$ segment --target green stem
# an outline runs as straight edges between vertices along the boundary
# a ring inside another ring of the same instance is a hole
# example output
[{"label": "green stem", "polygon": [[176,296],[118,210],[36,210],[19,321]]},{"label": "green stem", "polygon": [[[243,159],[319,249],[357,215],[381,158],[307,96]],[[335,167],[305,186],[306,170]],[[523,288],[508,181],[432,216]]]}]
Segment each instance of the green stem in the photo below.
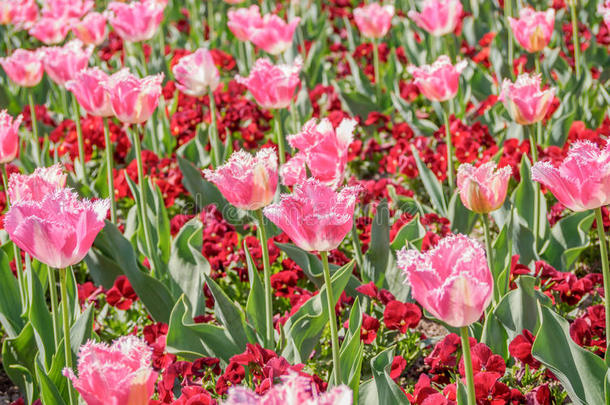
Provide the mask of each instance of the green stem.
[{"label": "green stem", "polygon": [[580,78],[580,51],[578,31],[577,14],[577,0],[571,0],[571,9],[572,31],[573,37],[572,37],[574,49],[575,67],[575,71],[577,78]]},{"label": "green stem", "polygon": [[[595,208],[596,224],[600,245],[600,250],[602,266],[604,292],[605,314],[605,324],[606,336],[610,336],[610,269],[607,246],[606,236],[604,230],[602,211],[601,207]],[[605,359],[607,365],[610,361],[610,357],[606,350]]]},{"label": "green stem", "polygon": [[85,154],[84,147],[84,143],[82,131],[81,122],[80,107],[76,98],[72,93],[72,100],[74,108],[75,118],[75,122],[77,134],[78,147],[79,155],[79,159],[82,171],[83,178],[86,178]]},{"label": "green stem", "polygon": [[207,5],[207,13],[209,32],[209,42],[212,43],[215,34],[214,29],[215,24],[214,21],[214,16],[215,18],[213,7],[213,1],[215,0],[208,0]]},{"label": "green stem", "polygon": [[362,252],[360,241],[357,230],[355,216],[353,220],[353,225],[351,231],[353,246],[355,252],[356,258],[356,262],[361,272],[364,261],[364,258]]},{"label": "green stem", "polygon": [[46,265],[47,269],[48,275],[48,281],[50,296],[51,309],[52,313],[53,325],[53,332],[55,348],[57,349],[59,346],[59,328],[60,330],[59,321],[58,303],[57,290],[57,283],[55,274],[56,270]]},{"label": "green stem", "polygon": [[476,405],[476,399],[474,383],[473,370],[471,357],[471,353],[469,339],[468,328],[463,326],[460,330],[461,337],[462,349],[464,360],[466,379],[467,381],[468,405]]},{"label": "green stem", "polygon": [[278,150],[280,166],[285,163],[285,142],[281,127],[280,119],[281,111],[279,110],[275,110],[274,115],[274,121],[276,138],[278,146]]},{"label": "green stem", "polygon": [[376,89],[377,103],[380,104],[381,102],[381,93],[382,93],[381,89],[379,61],[379,57],[378,42],[377,40],[373,40],[374,62],[374,74]]},{"label": "green stem", "polygon": [[[66,268],[60,268],[60,282],[61,302],[62,308],[63,330],[64,339],[65,359],[66,367],[71,369],[73,368],[70,335],[70,320],[68,300],[67,282],[68,274]],[[74,403],[72,387],[69,385],[68,389],[69,397],[69,403],[72,404]]]},{"label": "green stem", "polygon": [[[538,256],[538,239],[540,231],[540,223],[541,219],[539,218],[540,214],[540,184],[537,182],[535,182],[534,214],[534,227],[533,231],[534,235],[534,247],[535,255]],[[531,125],[526,128],[526,130],[529,134],[530,147],[531,151],[532,159],[532,166],[538,161],[537,140],[537,134]]]},{"label": "green stem", "polygon": [[37,120],[35,108],[34,97],[33,99],[32,89],[28,93],[28,99],[30,110],[31,121],[32,129],[32,133],[34,140],[34,146],[33,144],[34,149],[35,159],[36,163],[41,163],[41,157],[39,141]]},{"label": "green stem", "polygon": [[[487,214],[481,214],[481,217],[484,230],[485,242],[487,256],[487,260],[488,266],[495,278],[495,274],[493,270],[493,255],[492,242],[490,232],[490,228],[489,219]],[[494,279],[494,307],[499,301],[500,297],[498,280]]]},{"label": "green stem", "polygon": [[143,72],[144,76],[148,76],[148,69],[145,52],[144,48],[144,44],[143,42],[139,42],[138,44],[140,49],[140,53],[142,64]]},{"label": "green stem", "polygon": [[512,78],[514,79],[513,63],[514,59],[514,42],[512,30],[510,27],[510,23],[508,18],[512,16],[512,0],[504,0],[504,7],[505,25],[507,29],[508,37],[508,56],[509,70]]},{"label": "green stem", "polygon": [[341,370],[340,372],[339,349],[337,323],[335,309],[330,272],[328,260],[328,252],[322,250],[320,253],[322,259],[325,288],[327,297],[327,308],[329,319],[331,333],[332,347],[332,353],[334,372],[333,371],[334,379],[333,386],[338,386],[340,383]]},{"label": "green stem", "polygon": [[294,99],[291,99],[290,111],[292,124],[293,126],[293,130],[295,134],[299,132],[300,128],[300,122],[297,115],[296,107],[294,101]]},{"label": "green stem", "polygon": [[108,193],[108,197],[111,202],[111,220],[113,224],[117,223],[116,203],[115,198],[114,186],[113,169],[113,147],[110,135],[108,117],[103,118],[104,131],[107,174]]},{"label": "green stem", "polygon": [[449,115],[447,111],[447,106],[444,106],[443,110],[443,114],[445,129],[445,139],[447,147],[447,177],[450,190],[450,195],[454,194],[453,193],[454,187],[453,149],[452,141],[451,136],[449,119]]},{"label": "green stem", "polygon": [[265,226],[264,225],[264,218],[262,209],[258,209],[256,212],[258,223],[258,227],[259,239],[261,246],[263,260],[264,272],[265,307],[266,317],[266,339],[268,348],[274,348],[273,320],[272,295],[271,283],[270,279],[271,271]]},{"label": "green stem", "polygon": [[217,128],[216,115],[216,107],[214,95],[212,90],[210,89],[208,93],[209,99],[209,110],[211,118],[211,127],[209,133],[209,138],[210,144],[214,158],[213,156],[214,167],[216,168],[222,164],[223,158],[221,155],[220,141]]}]

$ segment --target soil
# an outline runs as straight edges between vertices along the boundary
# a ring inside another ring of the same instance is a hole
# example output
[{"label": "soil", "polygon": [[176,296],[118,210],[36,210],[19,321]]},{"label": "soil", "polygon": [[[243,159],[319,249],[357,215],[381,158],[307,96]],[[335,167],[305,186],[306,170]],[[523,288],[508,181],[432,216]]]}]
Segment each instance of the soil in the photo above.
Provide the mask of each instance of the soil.
[{"label": "soil", "polygon": [[13,384],[4,371],[0,363],[0,405],[8,405],[17,400],[21,396],[18,388]]}]

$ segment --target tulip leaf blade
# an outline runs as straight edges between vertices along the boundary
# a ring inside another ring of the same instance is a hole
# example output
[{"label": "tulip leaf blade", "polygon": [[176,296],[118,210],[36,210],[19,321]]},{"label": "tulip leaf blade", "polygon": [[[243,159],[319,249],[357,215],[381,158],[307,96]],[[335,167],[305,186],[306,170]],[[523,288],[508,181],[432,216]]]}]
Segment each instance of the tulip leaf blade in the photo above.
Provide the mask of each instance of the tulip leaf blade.
[{"label": "tulip leaf blade", "polygon": [[438,180],[436,176],[428,167],[425,163],[423,163],[416,148],[412,144],[411,150],[417,166],[421,180],[434,208],[438,211],[438,213],[444,217],[447,217],[448,213],[447,205],[442,185]]}]

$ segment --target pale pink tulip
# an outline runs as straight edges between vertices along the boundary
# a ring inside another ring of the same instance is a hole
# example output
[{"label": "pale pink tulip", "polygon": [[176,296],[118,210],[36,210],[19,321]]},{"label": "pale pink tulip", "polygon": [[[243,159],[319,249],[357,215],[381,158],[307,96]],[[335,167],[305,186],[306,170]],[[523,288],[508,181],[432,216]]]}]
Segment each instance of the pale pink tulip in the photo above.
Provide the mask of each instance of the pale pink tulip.
[{"label": "pale pink tulip", "polygon": [[65,188],[67,176],[64,172],[62,165],[59,163],[49,167],[42,167],[36,168],[34,172],[28,175],[15,173],[10,176],[8,185],[8,189],[10,200],[14,203],[19,201],[40,202],[47,196]]},{"label": "pale pink tulip", "polygon": [[69,189],[64,189],[45,195],[41,201],[20,200],[12,204],[4,219],[4,226],[12,241],[21,249],[40,261],[53,268],[64,268],[75,264],[81,261],[90,249],[96,236],[103,227],[109,207],[109,200],[98,200],[94,202],[86,200],[79,200],[77,195]]},{"label": "pale pink tulip", "polygon": [[457,176],[457,184],[459,191],[461,200],[466,208],[474,212],[485,214],[496,210],[502,206],[506,197],[508,185],[512,172],[510,165],[499,169],[494,161],[490,161],[476,168],[469,163],[465,163],[459,166]]},{"label": "pale pink tulip", "polygon": [[65,18],[61,18],[42,16],[28,31],[28,33],[46,45],[53,45],[61,43],[66,37],[71,27],[71,21]]},{"label": "pale pink tulip", "polygon": [[360,190],[359,187],[345,187],[338,192],[322,184],[317,179],[309,178],[305,182],[295,186],[292,194],[283,194],[279,203],[267,206],[264,210],[264,214],[290,237],[295,244],[306,251],[330,251],[338,247],[352,227],[355,204]]},{"label": "pale pink tulip", "polygon": [[75,19],[79,19],[92,9],[96,3],[92,0],[45,0],[42,12],[43,16],[51,18],[74,20]]},{"label": "pale pink tulip", "polygon": [[519,76],[514,84],[508,79],[504,79],[499,100],[503,102],[512,119],[519,124],[524,125],[529,125],[541,121],[545,116],[554,98],[555,90],[554,88],[541,91],[541,75],[531,75],[526,73]]},{"label": "pale pink tulip", "polygon": [[243,150],[235,151],[226,163],[213,171],[207,169],[203,172],[207,180],[215,184],[227,200],[235,207],[246,210],[257,210],[270,204],[273,200],[277,188],[278,178],[278,166],[276,152],[271,148],[263,148],[254,156]]},{"label": "pale pink tulip", "polygon": [[163,73],[156,75],[147,77],[140,79],[130,74],[128,69],[125,68],[112,75],[102,84],[110,96],[111,105],[115,116],[124,123],[131,124],[137,124],[145,122],[150,118],[157,106],[162,92],[162,88],[161,84],[164,77]]},{"label": "pale pink tulip", "polygon": [[102,343],[88,342],[80,348],[78,359],[78,377],[76,377],[72,369],[63,369],[63,375],[70,379],[73,385],[88,405],[146,405],[154,392],[154,387],[157,376],[151,365],[152,351],[144,341],[134,336],[122,336],[109,345]]},{"label": "pale pink tulip", "polygon": [[302,66],[302,60],[298,56],[293,65],[273,65],[268,59],[264,58],[258,59],[247,78],[237,76],[235,81],[246,86],[260,106],[267,109],[274,109],[285,108],[289,106],[294,94],[296,87],[300,84],[299,73]]},{"label": "pale pink tulip", "polygon": [[394,6],[390,5],[386,5],[382,6],[378,3],[370,3],[367,5],[356,8],[353,12],[355,22],[363,36],[370,38],[380,38],[386,35],[390,28],[393,15],[394,15]]},{"label": "pale pink tulip", "polygon": [[236,10],[231,10],[227,12],[228,20],[227,26],[231,31],[239,40],[244,41],[250,40],[251,35],[254,30],[262,27],[263,21],[262,17],[261,17],[259,8],[257,5],[253,5],[247,8],[240,8]]},{"label": "pale pink tulip", "polygon": [[14,4],[16,4],[12,1],[6,0],[0,0],[0,25],[7,25],[12,24],[15,16],[15,8]]},{"label": "pale pink tulip", "polygon": [[398,266],[404,271],[406,278],[406,283],[411,286],[411,294],[425,309],[438,319],[454,327],[459,328],[467,326],[475,322],[480,318],[491,301],[493,290],[493,278],[488,266],[484,249],[478,242],[463,235],[451,235],[441,240],[438,245],[425,253],[421,253],[414,249],[408,250],[404,248],[398,252]]},{"label": "pale pink tulip", "polygon": [[571,147],[567,156],[557,169],[549,161],[537,162],[532,168],[532,179],[539,182],[552,192],[559,202],[573,211],[584,211],[601,207],[610,204],[610,143],[607,143],[606,147],[600,150],[596,145],[588,141],[576,141]]},{"label": "pale pink tulip", "polygon": [[420,13],[412,10],[408,12],[408,17],[416,23],[421,28],[435,36],[442,36],[453,32],[460,21],[463,8],[460,0],[425,0],[422,9]]},{"label": "pale pink tulip", "polygon": [[555,15],[555,11],[552,7],[545,11],[536,11],[530,7],[525,7],[520,10],[518,19],[509,17],[510,26],[517,41],[527,52],[534,53],[543,50],[548,44],[551,38],[554,29]]},{"label": "pale pink tulip", "polygon": [[8,114],[6,110],[2,110],[0,113],[0,164],[5,164],[10,162],[15,159],[18,153],[19,143],[19,127],[23,117],[20,115],[14,118]]},{"label": "pale pink tulip", "polygon": [[299,16],[287,23],[277,15],[272,14],[268,14],[263,17],[261,26],[253,30],[249,38],[256,46],[273,55],[278,55],[284,52],[292,45],[294,32],[300,20]]},{"label": "pale pink tulip", "polygon": [[124,40],[130,42],[139,42],[148,40],[152,38],[156,32],[163,19],[165,4],[153,1],[136,1],[128,4],[114,1],[108,5],[109,15],[109,21],[111,25],[120,37]]},{"label": "pale pink tulip", "polygon": [[80,21],[75,22],[72,27],[72,31],[76,37],[84,43],[97,46],[103,43],[107,34],[107,24],[106,18],[103,14],[96,12],[92,12],[88,14]]},{"label": "pale pink tulip", "polygon": [[40,53],[36,51],[32,51],[21,49],[17,49],[8,57],[0,58],[0,64],[4,69],[8,77],[15,83],[24,87],[31,87],[35,86],[41,81],[44,71]]},{"label": "pale pink tulip", "polygon": [[109,117],[114,115],[110,101],[110,96],[102,84],[106,82],[109,78],[107,74],[97,67],[85,69],[77,73],[73,79],[65,84],[66,89],[72,92],[80,105],[88,114],[94,116]]},{"label": "pale pink tulip", "polygon": [[407,70],[414,77],[414,82],[425,97],[433,101],[446,101],[456,96],[458,90],[460,74],[467,67],[467,62],[463,60],[459,62],[454,66],[447,55],[442,55],[431,65],[425,65],[420,67],[416,67],[412,65],[408,66]]},{"label": "pale pink tulip", "polygon": [[219,73],[214,63],[212,56],[208,50],[204,48],[200,48],[193,53],[181,58],[172,70],[176,80],[176,85],[179,90],[185,94],[196,97],[204,96],[209,90],[214,91],[218,86],[220,82]]},{"label": "pale pink tulip", "polygon": [[83,48],[83,44],[80,40],[75,39],[60,47],[49,47],[44,49],[43,65],[46,72],[53,81],[58,85],[63,86],[69,81],[75,78],[76,74],[86,68],[94,48],[90,46]]},{"label": "pale pink tulip", "polygon": [[599,4],[598,7],[598,11],[603,18],[605,24],[610,31],[610,0],[605,0],[604,2]]}]

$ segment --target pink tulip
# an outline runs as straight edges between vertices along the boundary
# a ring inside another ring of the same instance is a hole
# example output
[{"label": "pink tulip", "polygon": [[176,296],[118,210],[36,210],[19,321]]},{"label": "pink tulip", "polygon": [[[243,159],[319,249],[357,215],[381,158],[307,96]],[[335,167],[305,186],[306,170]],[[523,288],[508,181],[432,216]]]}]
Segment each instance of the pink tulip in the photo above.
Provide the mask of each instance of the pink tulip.
[{"label": "pink tulip", "polygon": [[478,242],[463,235],[452,235],[441,240],[436,247],[423,253],[413,249],[408,251],[404,248],[398,252],[398,266],[404,271],[406,278],[406,283],[410,284],[412,296],[429,312],[437,318],[451,326],[458,328],[467,326],[477,321],[489,304],[493,294],[493,278],[487,263],[484,249]]},{"label": "pink tulip", "polygon": [[325,186],[315,179],[309,178],[303,183],[296,185],[292,194],[283,194],[279,203],[270,205],[264,209],[264,214],[290,237],[295,244],[306,251],[330,251],[337,248],[346,235],[352,229],[355,203],[360,189],[356,187],[345,187],[338,193],[329,187]]},{"label": "pink tulip", "polygon": [[209,90],[214,91],[220,83],[219,72],[209,51],[204,48],[200,48],[192,54],[182,57],[173,68],[172,71],[176,79],[178,89],[185,94],[196,97],[200,97],[206,94]]},{"label": "pink tulip", "polygon": [[574,211],[584,211],[604,206],[610,204],[610,142],[601,150],[594,144],[588,141],[577,141],[572,144],[567,156],[557,169],[548,161],[536,163],[532,168],[532,179],[539,182],[549,189],[557,199],[565,206]]},{"label": "pink tulip", "polygon": [[10,162],[15,159],[18,153],[19,143],[19,136],[18,131],[23,117],[20,115],[14,118],[8,114],[6,110],[2,110],[0,113],[0,164],[5,164]]},{"label": "pink tulip", "polygon": [[43,15],[50,18],[65,19],[71,20],[74,19],[79,19],[93,8],[95,4],[95,2],[91,0],[45,0],[43,9],[42,10]]},{"label": "pink tulip", "polygon": [[[349,146],[353,139],[353,132],[357,122],[350,119],[344,119],[335,130],[328,119],[324,119],[316,126],[316,120],[312,119],[305,124],[299,134],[289,136],[288,141],[291,146],[300,150],[282,169],[282,178],[285,185],[291,186],[304,180],[306,172],[304,165],[308,167],[313,177],[329,187],[335,188],[341,183],[347,163]],[[300,162],[301,168],[296,167]]]},{"label": "pink tulip", "polygon": [[77,73],[73,79],[65,84],[66,89],[72,92],[80,105],[88,114],[93,116],[108,117],[113,116],[113,112],[109,95],[102,84],[108,80],[109,76],[99,68],[95,67],[86,69]]},{"label": "pink tulip", "polygon": [[490,161],[476,168],[470,164],[464,163],[458,168],[457,183],[461,199],[465,207],[474,212],[485,214],[496,210],[502,206],[506,197],[508,185],[512,172],[510,165],[497,170],[496,162]]},{"label": "pink tulip", "polygon": [[163,19],[164,10],[165,6],[161,3],[153,1],[137,1],[127,4],[115,1],[108,4],[108,10],[110,11],[109,22],[120,37],[124,40],[130,42],[139,42],[148,40],[152,38],[156,32]]},{"label": "pink tulip", "polygon": [[240,8],[236,10],[231,10],[227,12],[228,20],[227,26],[231,31],[239,40],[244,41],[250,40],[251,35],[254,30],[262,27],[263,22],[258,5],[253,5],[248,8]]},{"label": "pink tulip", "polygon": [[256,46],[273,55],[278,55],[284,52],[292,45],[294,32],[300,20],[299,16],[295,18],[288,23],[276,15],[272,14],[268,14],[263,17],[261,26],[253,30],[249,38]]},{"label": "pink tulip", "polygon": [[610,0],[605,0],[604,2],[599,4],[598,7],[598,12],[600,13],[603,18],[605,24],[610,31]]},{"label": "pink tulip", "polygon": [[379,3],[369,3],[369,4],[355,9],[353,13],[354,19],[362,35],[369,38],[380,38],[386,35],[391,26],[391,21],[394,14],[394,6],[390,5],[381,6]]},{"label": "pink tulip", "polygon": [[0,58],[0,62],[6,73],[9,78],[18,85],[25,87],[31,87],[35,86],[41,81],[44,71],[43,66],[39,52],[21,49],[17,49],[8,57]]},{"label": "pink tulip", "polygon": [[245,0],[223,0],[227,3],[230,4],[238,4],[244,1]]},{"label": "pink tulip", "polygon": [[425,65],[420,67],[416,67],[412,65],[408,66],[407,70],[414,78],[415,83],[424,96],[433,101],[445,101],[453,98],[457,93],[459,85],[459,78],[461,73],[467,65],[466,61],[460,61],[455,66],[451,64],[450,58],[446,55],[442,55],[431,65]]},{"label": "pink tulip", "polygon": [[253,211],[269,205],[273,200],[277,188],[278,178],[277,156],[273,148],[263,148],[254,156],[243,150],[235,151],[226,163],[215,170],[204,170],[204,174],[207,180],[214,183],[229,202],[237,208]]},{"label": "pink tulip", "polygon": [[12,23],[14,19],[15,13],[15,7],[13,1],[3,0],[0,3],[0,25],[8,25]]},{"label": "pink tulip", "polygon": [[267,109],[274,109],[285,108],[289,106],[294,94],[296,87],[300,84],[299,73],[302,66],[302,61],[298,56],[293,65],[274,65],[266,58],[257,59],[252,70],[247,78],[237,76],[235,81],[246,86],[260,106]]},{"label": "pink tulip", "polygon": [[21,200],[12,204],[4,220],[5,228],[13,242],[20,248],[42,262],[54,268],[64,268],[75,264],[81,261],[90,249],[96,236],[103,227],[109,207],[109,200],[100,200],[93,202],[86,200],[79,200],[77,195],[68,189],[64,189],[45,195],[41,201]]},{"label": "pink tulip", "polygon": [[504,80],[499,100],[503,101],[506,108],[514,121],[522,125],[529,125],[541,121],[545,116],[554,98],[555,89],[540,90],[541,82],[541,75],[521,74],[514,84],[507,79]]},{"label": "pink tulip", "polygon": [[421,28],[425,30],[434,36],[442,36],[453,32],[460,21],[463,8],[460,0],[425,0],[421,13],[412,10],[408,12],[408,17],[416,23]]},{"label": "pink tulip", "polygon": [[[38,5],[35,0],[3,0],[1,8],[9,15],[3,15],[0,19],[8,18],[10,16],[11,20],[5,23],[7,24],[11,24],[20,29],[29,29],[39,19],[39,12]],[[1,15],[4,12],[0,12]]]},{"label": "pink tulip", "polygon": [[103,43],[106,37],[107,33],[106,17],[102,14],[97,12],[91,12],[85,16],[82,20],[74,23],[72,27],[72,31],[76,37],[84,43],[97,46]]},{"label": "pink tulip", "polygon": [[529,6],[520,10],[518,19],[508,17],[512,31],[518,43],[528,52],[533,53],[543,50],[548,44],[551,38],[554,29],[555,15],[555,10],[550,8],[546,11],[536,11]]},{"label": "pink tulip", "polygon": [[134,336],[121,336],[110,345],[89,341],[80,348],[78,359],[78,377],[76,377],[72,369],[67,368],[63,370],[63,375],[70,379],[77,390],[88,405],[146,405],[153,394],[157,373],[153,371],[151,364],[152,351],[144,341]]},{"label": "pink tulip", "polygon": [[63,86],[69,81],[75,78],[76,74],[86,68],[94,48],[89,46],[83,50],[83,44],[80,40],[76,39],[69,42],[62,47],[48,47],[43,50],[44,54],[43,63],[46,72],[53,81],[58,85]]},{"label": "pink tulip", "polygon": [[21,201],[40,202],[48,195],[53,194],[63,189],[66,184],[67,175],[64,173],[62,165],[59,163],[49,167],[42,167],[36,168],[32,174],[27,175],[15,173],[10,176],[8,186],[9,195],[11,202],[15,203]]},{"label": "pink tulip", "polygon": [[46,45],[53,45],[61,43],[63,41],[70,30],[71,25],[71,21],[65,18],[61,18],[42,16],[28,31],[28,33]]},{"label": "pink tulip", "polygon": [[164,77],[163,73],[156,75],[147,77],[140,79],[130,74],[128,69],[125,68],[110,76],[108,80],[102,84],[110,96],[111,105],[115,116],[124,123],[131,124],[138,124],[147,121],[151,116],[157,107],[162,91],[161,83]]}]

